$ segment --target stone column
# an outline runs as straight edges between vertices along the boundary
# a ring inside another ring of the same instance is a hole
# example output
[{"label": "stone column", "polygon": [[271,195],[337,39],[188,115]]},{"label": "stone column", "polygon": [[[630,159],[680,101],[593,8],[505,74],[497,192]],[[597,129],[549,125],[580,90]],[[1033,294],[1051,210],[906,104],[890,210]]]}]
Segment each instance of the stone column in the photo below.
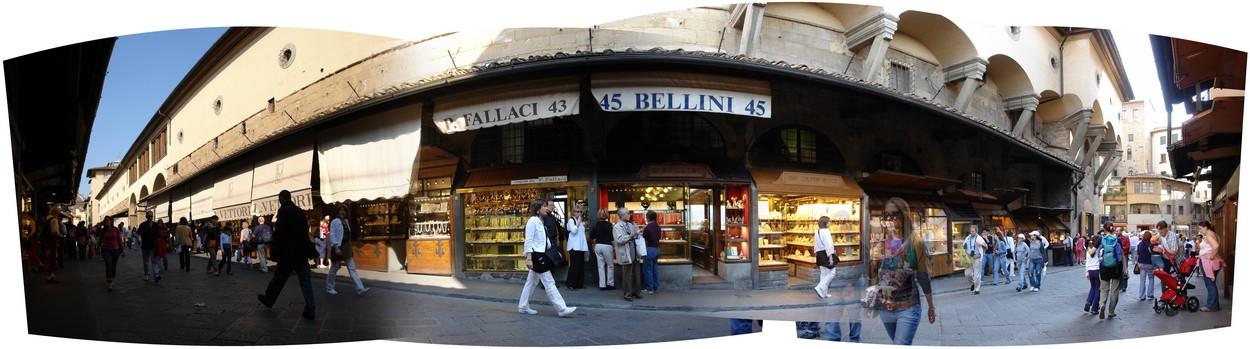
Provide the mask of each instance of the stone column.
[{"label": "stone column", "polygon": [[764,13],[764,4],[760,3],[751,3],[742,5],[745,6],[745,12],[743,20],[743,25],[741,37],[739,43],[739,54],[750,56],[754,53],[753,51],[757,46]]},{"label": "stone column", "polygon": [[1004,109],[1007,111],[1021,110],[1021,115],[1012,129],[1012,135],[1018,138],[1022,138],[1023,134],[1035,113],[1039,103],[1040,97],[1036,95],[1024,95],[1014,97],[1004,98],[1003,103]]},{"label": "stone column", "polygon": [[1067,155],[1075,161],[1076,157],[1080,151],[1086,134],[1090,125],[1092,110],[1083,109],[1065,119],[1064,124],[1070,126],[1076,126],[1077,128]]},{"label": "stone column", "polygon": [[944,70],[946,83],[960,82],[958,96],[953,107],[958,110],[965,111],[966,106],[977,89],[979,89],[988,65],[988,61],[980,58],[973,58],[968,60],[948,66]]},{"label": "stone column", "polygon": [[849,51],[857,51],[866,46],[871,45],[868,55],[863,63],[861,79],[870,82],[881,82],[878,76],[879,71],[883,65],[890,41],[898,27],[898,17],[888,13],[883,12],[866,19],[852,26],[845,34]]}]

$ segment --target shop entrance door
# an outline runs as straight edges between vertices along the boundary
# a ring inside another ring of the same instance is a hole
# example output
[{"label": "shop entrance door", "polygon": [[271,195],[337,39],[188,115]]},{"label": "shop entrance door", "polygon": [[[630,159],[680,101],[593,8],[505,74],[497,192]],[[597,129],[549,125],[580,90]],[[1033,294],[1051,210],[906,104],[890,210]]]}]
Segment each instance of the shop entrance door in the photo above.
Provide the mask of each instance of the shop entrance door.
[{"label": "shop entrance door", "polygon": [[692,238],[692,284],[699,284],[722,283],[726,281],[719,274],[717,266],[719,240],[721,235],[718,229],[721,225],[720,206],[718,200],[719,188],[703,187],[690,187],[690,203],[688,207],[688,228],[691,232]]}]

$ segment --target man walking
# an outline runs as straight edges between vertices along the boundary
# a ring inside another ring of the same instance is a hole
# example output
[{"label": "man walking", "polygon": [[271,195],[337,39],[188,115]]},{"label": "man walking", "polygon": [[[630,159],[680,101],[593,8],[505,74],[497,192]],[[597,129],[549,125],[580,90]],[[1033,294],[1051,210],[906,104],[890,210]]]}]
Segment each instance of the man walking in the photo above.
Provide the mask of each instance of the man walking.
[{"label": "man walking", "polygon": [[145,214],[145,221],[139,225],[138,230],[139,237],[141,241],[140,244],[143,267],[143,280],[148,281],[150,277],[151,258],[156,244],[157,227],[155,222],[153,222],[153,212],[148,210]]},{"label": "man walking", "polygon": [[268,308],[272,308],[292,272],[296,274],[304,298],[305,306],[301,316],[310,320],[315,319],[315,304],[310,275],[310,266],[307,260],[316,257],[316,252],[308,233],[308,227],[307,218],[302,209],[295,205],[288,190],[282,190],[279,194],[280,207],[275,217],[276,223],[273,234],[274,256],[277,261],[277,269],[265,292],[257,295],[258,300]]},{"label": "man walking", "polygon": [[252,230],[255,236],[258,261],[258,266],[262,273],[268,273],[267,258],[266,254],[267,254],[272,238],[272,232],[269,226],[265,225],[265,216],[261,216],[257,218],[257,226]]},{"label": "man walking", "polygon": [[969,230],[969,236],[965,240],[964,244],[965,250],[969,258],[970,264],[965,273],[970,283],[970,290],[979,295],[983,272],[984,265],[981,258],[985,255],[986,241],[981,237],[977,225],[972,225]]},{"label": "man walking", "polygon": [[175,235],[176,243],[181,247],[179,253],[179,268],[189,273],[191,264],[190,257],[192,245],[192,231],[185,217],[181,217],[178,225],[175,229]]}]

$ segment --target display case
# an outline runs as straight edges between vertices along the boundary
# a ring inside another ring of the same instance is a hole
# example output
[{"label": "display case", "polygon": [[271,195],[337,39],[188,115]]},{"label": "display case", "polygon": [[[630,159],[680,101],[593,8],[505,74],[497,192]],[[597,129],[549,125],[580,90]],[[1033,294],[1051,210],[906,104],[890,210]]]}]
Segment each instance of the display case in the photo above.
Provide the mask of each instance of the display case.
[{"label": "display case", "polygon": [[[650,209],[657,213],[657,224],[661,230],[661,237],[659,241],[660,256],[657,262],[662,264],[685,263],[690,263],[690,240],[685,223],[685,210],[676,209],[681,202],[669,202],[665,209]],[[633,220],[640,231],[645,227],[645,211],[633,212]],[[611,214],[609,219],[612,224],[616,224],[619,220],[617,215]]]},{"label": "display case", "polygon": [[749,189],[744,186],[728,186],[726,190],[721,191],[718,200],[721,204],[722,210],[722,215],[719,244],[718,248],[720,260],[727,263],[740,262],[749,262],[751,258],[750,230],[748,226],[750,222],[750,213],[746,206],[749,202]]},{"label": "display case", "polygon": [[[913,234],[924,241],[928,253],[930,257],[949,254],[950,239],[947,231],[949,223],[944,210],[940,208],[930,207],[912,207],[908,213],[908,218],[912,225]],[[904,236],[887,236],[881,221],[881,209],[873,209],[870,220],[871,232],[870,250],[872,261],[882,260],[887,249],[887,239],[897,239],[902,240]],[[935,260],[934,264],[942,264],[943,262]]]},{"label": "display case", "polygon": [[356,206],[356,215],[361,239],[408,238],[408,233],[407,225],[408,223],[406,202],[399,200],[364,201]]},{"label": "display case", "polygon": [[[773,261],[785,263],[802,263],[808,266],[815,266],[814,237],[818,227],[818,219],[822,216],[830,217],[829,231],[833,240],[835,250],[842,263],[855,263],[861,260],[862,248],[859,215],[862,199],[827,197],[761,194],[759,202],[760,222],[759,227],[761,246],[761,267],[778,265]],[[784,257],[770,260],[771,256]],[[765,248],[765,241],[769,247]]]},{"label": "display case", "polygon": [[[600,192],[600,207],[611,208],[623,207],[632,211],[632,220],[641,231],[646,225],[645,212],[651,211],[656,213],[656,222],[662,231],[659,243],[660,253],[658,264],[687,264],[692,262],[692,248],[703,250],[707,244],[708,238],[703,220],[691,218],[688,206],[688,189],[680,186],[642,186],[605,185]],[[615,225],[620,218],[614,213],[609,215],[609,221]]]},{"label": "display case", "polygon": [[450,190],[451,184],[451,176],[421,180],[414,184],[415,192],[408,205],[410,221],[407,248],[406,266],[409,273],[444,275],[452,275],[451,261],[454,248],[451,237],[452,225],[450,206],[451,202]]},{"label": "display case", "polygon": [[528,206],[533,200],[546,196],[543,189],[507,189],[503,190],[463,192],[464,212],[465,261],[464,267],[466,271],[498,271],[519,272],[526,271],[524,246],[525,238],[525,226],[529,219]]}]

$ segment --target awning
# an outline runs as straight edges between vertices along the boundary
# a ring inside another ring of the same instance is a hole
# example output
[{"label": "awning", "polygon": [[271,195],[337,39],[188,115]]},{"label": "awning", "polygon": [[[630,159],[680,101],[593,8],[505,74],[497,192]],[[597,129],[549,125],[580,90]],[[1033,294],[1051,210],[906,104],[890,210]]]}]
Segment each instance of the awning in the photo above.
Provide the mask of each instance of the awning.
[{"label": "awning", "polygon": [[977,203],[972,203],[973,208],[977,211],[980,216],[985,217],[999,216],[1004,217],[1010,216],[1004,207],[1000,205],[985,204]]},{"label": "awning", "polygon": [[[570,76],[526,81],[518,83],[497,85],[436,98],[433,120],[436,127],[445,134],[492,127],[560,116],[576,115],[580,113],[579,106],[580,99],[578,77]],[[419,120],[420,103],[417,112],[409,116]]]},{"label": "awning", "polygon": [[988,193],[965,189],[958,189],[943,195],[943,200],[959,200],[972,201],[995,202],[999,200],[997,197]]},{"label": "awning", "polygon": [[952,220],[980,220],[980,214],[971,204],[959,202],[946,202],[946,207],[947,205],[949,215]]},{"label": "awning", "polygon": [[1018,233],[1027,233],[1035,230],[1040,232],[1044,231],[1042,222],[1037,217],[1023,216],[1016,215],[1012,217],[1016,225]]},{"label": "awning", "polygon": [[422,105],[418,103],[384,112],[321,131],[317,153],[319,157],[318,166],[320,173],[320,196],[324,202],[329,203],[402,197],[408,194],[414,177],[414,170],[421,139],[421,115]]},{"label": "awning", "polygon": [[1216,201],[1221,203],[1227,198],[1237,196],[1239,192],[1239,186],[1240,166],[1237,166],[1232,175],[1232,176],[1225,185],[1221,192],[1216,195]]},{"label": "awning", "polygon": [[146,211],[153,213],[153,220],[161,220],[165,222],[170,222],[170,207],[169,196],[164,193],[159,195],[149,197],[147,201],[147,207]]},{"label": "awning", "polygon": [[234,217],[249,214],[245,212],[238,212],[240,207],[250,207],[253,185],[253,165],[250,161],[242,160],[218,172],[217,181],[213,186],[211,203],[215,214],[220,219],[227,216]]},{"label": "awning", "polygon": [[1053,216],[1043,216],[1043,223],[1046,229],[1051,232],[1062,231],[1069,231],[1069,229],[1064,222]]},{"label": "awning", "polygon": [[959,183],[958,181],[934,177],[925,176],[889,171],[880,170],[873,173],[859,182],[861,186],[871,191],[934,193],[937,191]]},{"label": "awning", "polygon": [[[463,187],[468,188],[512,185],[514,181],[532,181],[532,183],[551,182],[567,182],[567,178],[569,173],[569,167],[566,165],[554,165],[550,166],[542,166],[487,170],[479,170],[468,173],[467,179]],[[559,180],[562,175],[565,180]]]},{"label": "awning", "polygon": [[770,118],[773,108],[771,86],[768,81],[755,80],[717,75],[671,72],[620,72],[594,74],[591,79],[591,91],[601,110],[612,112],[663,111],[719,113],[766,118]]},{"label": "awning", "polygon": [[207,218],[214,215],[213,206],[214,179],[212,175],[206,173],[192,180],[191,189],[191,205],[188,220],[198,220]]},{"label": "awning", "polygon": [[1244,109],[1244,97],[1224,97],[1213,100],[1211,108],[1199,113],[1185,122],[1180,129],[1182,137],[1177,144],[1169,149],[1169,158],[1176,178],[1193,174],[1196,182],[1201,180],[1193,172],[1198,165],[1208,166],[1215,160],[1237,162],[1241,151],[1241,144]]},{"label": "awning", "polygon": [[460,159],[440,148],[433,146],[421,146],[419,153],[418,174],[417,178],[420,180],[444,177],[450,177],[454,176]]},{"label": "awning", "polygon": [[176,223],[180,221],[181,218],[186,218],[190,221],[191,201],[191,189],[189,185],[182,185],[182,186],[175,188],[171,193],[173,200],[171,216],[171,221]]},{"label": "awning", "polygon": [[774,169],[754,168],[748,170],[754,179],[758,193],[777,194],[820,195],[851,197],[860,198],[863,194],[863,190],[851,179],[845,176],[802,172],[786,171]]},{"label": "awning", "polygon": [[[251,193],[252,209],[252,215],[269,215],[277,212],[279,205],[278,194],[283,190],[291,191],[294,202],[302,209],[309,210],[313,208],[311,193],[312,173],[314,152],[312,139],[306,140],[296,138],[292,140],[286,147],[277,147],[283,149],[259,156],[260,160],[255,163]],[[323,178],[331,175],[322,171]]]},{"label": "awning", "polygon": [[869,191],[869,210],[880,210],[884,209],[886,202],[893,197],[900,197],[908,204],[910,209],[936,208],[945,211],[943,204],[934,197],[923,197],[896,195],[885,193],[881,193]]}]

